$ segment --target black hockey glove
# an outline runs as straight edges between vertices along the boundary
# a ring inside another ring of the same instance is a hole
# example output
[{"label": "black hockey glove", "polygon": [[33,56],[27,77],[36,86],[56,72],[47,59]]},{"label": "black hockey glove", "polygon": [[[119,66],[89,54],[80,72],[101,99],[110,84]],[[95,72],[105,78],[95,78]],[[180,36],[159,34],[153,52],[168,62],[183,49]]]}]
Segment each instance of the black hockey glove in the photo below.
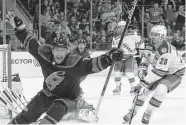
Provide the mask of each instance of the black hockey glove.
[{"label": "black hockey glove", "polygon": [[110,50],[106,52],[106,55],[110,57],[110,59],[114,61],[114,62],[121,61],[124,55],[124,54],[123,50],[117,48],[114,48],[110,49]]}]

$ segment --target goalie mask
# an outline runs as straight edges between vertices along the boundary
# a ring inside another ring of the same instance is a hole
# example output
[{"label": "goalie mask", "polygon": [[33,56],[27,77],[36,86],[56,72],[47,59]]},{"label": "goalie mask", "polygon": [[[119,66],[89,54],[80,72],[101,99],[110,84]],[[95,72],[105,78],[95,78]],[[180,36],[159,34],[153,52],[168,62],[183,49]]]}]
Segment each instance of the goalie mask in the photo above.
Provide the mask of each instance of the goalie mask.
[{"label": "goalie mask", "polygon": [[152,45],[154,46],[158,46],[162,44],[162,43],[166,38],[167,34],[167,30],[165,26],[161,25],[157,25],[153,27],[150,32],[150,40]]}]

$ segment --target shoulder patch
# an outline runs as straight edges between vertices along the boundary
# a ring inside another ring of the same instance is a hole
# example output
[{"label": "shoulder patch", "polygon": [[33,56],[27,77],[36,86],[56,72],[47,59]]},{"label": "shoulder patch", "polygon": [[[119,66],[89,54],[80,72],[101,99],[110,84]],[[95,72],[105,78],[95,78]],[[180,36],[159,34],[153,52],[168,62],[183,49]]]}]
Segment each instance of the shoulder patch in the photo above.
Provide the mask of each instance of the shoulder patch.
[{"label": "shoulder patch", "polygon": [[82,57],[76,54],[70,54],[67,58],[66,62],[65,67],[70,67],[68,68],[72,67],[77,64]]},{"label": "shoulder patch", "polygon": [[160,49],[162,50],[160,50],[162,54],[169,52],[168,51],[168,49],[164,47],[162,48]]},{"label": "shoulder patch", "polygon": [[48,44],[43,44],[45,45],[40,45],[38,51],[40,52],[38,53],[45,54],[52,53],[52,46]]},{"label": "shoulder patch", "polygon": [[40,45],[38,49],[38,54],[40,54],[40,56],[41,56],[46,59],[46,60],[51,61],[52,57],[51,59],[52,55],[52,46],[48,44],[43,44],[45,45]]},{"label": "shoulder patch", "polygon": [[170,45],[166,42],[165,42],[157,49],[159,54],[161,55],[167,53],[168,53],[172,50],[171,49]]}]

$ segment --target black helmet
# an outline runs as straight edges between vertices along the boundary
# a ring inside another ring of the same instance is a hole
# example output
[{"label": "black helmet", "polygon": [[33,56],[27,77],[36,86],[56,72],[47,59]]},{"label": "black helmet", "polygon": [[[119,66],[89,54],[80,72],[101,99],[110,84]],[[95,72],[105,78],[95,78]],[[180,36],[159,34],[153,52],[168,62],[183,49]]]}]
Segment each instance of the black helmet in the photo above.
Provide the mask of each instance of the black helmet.
[{"label": "black helmet", "polygon": [[77,43],[80,44],[81,43],[86,44],[86,40],[84,39],[78,39]]},{"label": "black helmet", "polygon": [[53,47],[56,47],[67,48],[67,40],[65,39],[60,38],[62,37],[59,38],[55,37],[53,43]]}]

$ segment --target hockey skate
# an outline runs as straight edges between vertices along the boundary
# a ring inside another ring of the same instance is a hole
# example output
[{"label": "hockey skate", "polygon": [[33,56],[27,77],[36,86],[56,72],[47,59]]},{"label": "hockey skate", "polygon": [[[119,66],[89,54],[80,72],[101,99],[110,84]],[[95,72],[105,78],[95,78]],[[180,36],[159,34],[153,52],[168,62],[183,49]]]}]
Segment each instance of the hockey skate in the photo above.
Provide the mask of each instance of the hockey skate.
[{"label": "hockey skate", "polygon": [[151,114],[146,112],[143,114],[142,120],[142,124],[147,125],[148,125],[150,120]]},{"label": "hockey skate", "polygon": [[[130,120],[132,115],[132,111],[130,109],[129,111],[124,117],[123,115],[123,120],[122,124],[127,124]],[[133,117],[137,114],[134,112],[133,115]]]},{"label": "hockey skate", "polygon": [[117,86],[116,87],[113,91],[113,94],[116,95],[120,95],[121,89],[121,85]]}]

